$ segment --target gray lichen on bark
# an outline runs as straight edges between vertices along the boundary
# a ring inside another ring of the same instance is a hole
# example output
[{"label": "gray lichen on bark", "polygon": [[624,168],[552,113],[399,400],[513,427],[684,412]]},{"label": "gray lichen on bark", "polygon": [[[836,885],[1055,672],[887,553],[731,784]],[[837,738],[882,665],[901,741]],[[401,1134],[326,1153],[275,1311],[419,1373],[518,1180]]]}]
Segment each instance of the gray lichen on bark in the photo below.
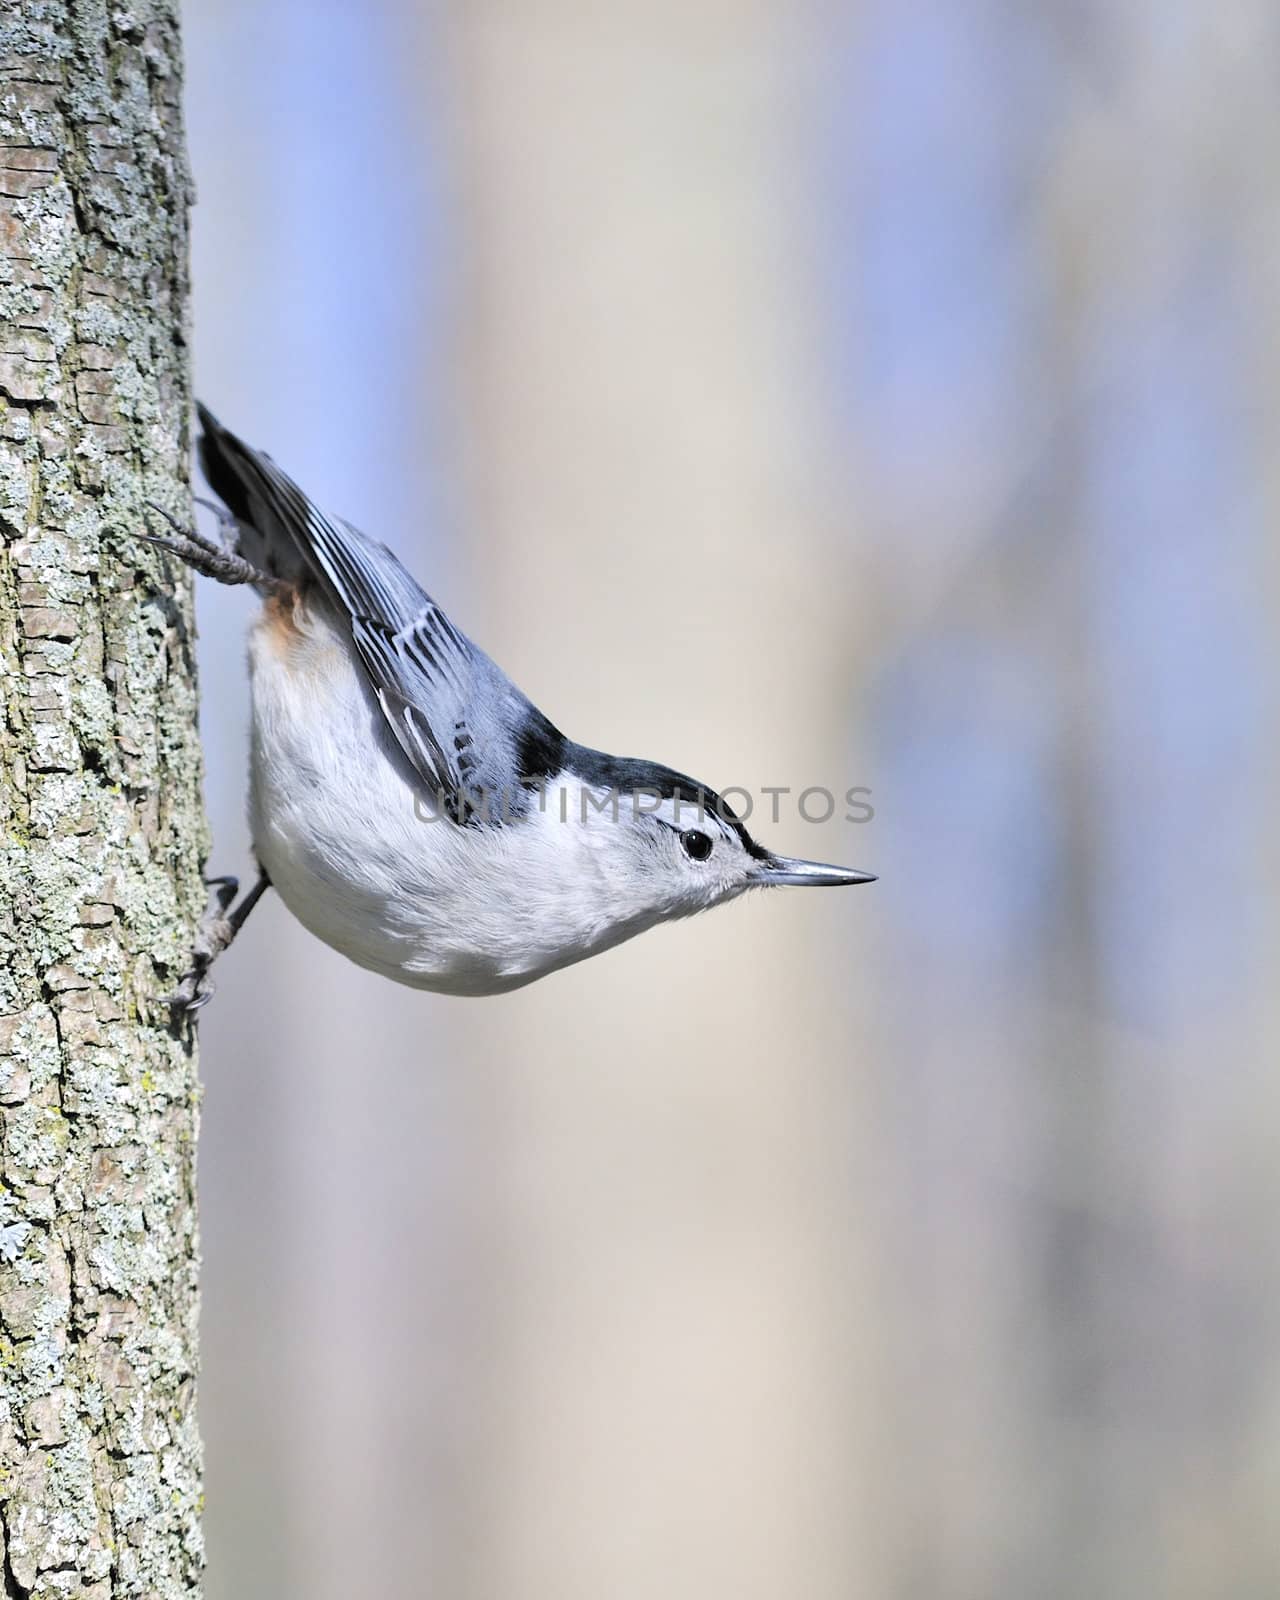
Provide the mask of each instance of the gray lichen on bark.
[{"label": "gray lichen on bark", "polygon": [[194,1161],[198,1103],[193,1043],[170,1022],[161,998],[182,970],[201,903],[202,822],[189,585],[151,548],[133,540],[150,498],[187,514],[187,174],[180,109],[180,52],[176,7],[165,0],[0,0],[0,648],[4,709],[0,738],[0,1161],[0,1527],[5,1595],[189,1596],[200,1588],[200,1452],[195,1413],[197,1254]]}]

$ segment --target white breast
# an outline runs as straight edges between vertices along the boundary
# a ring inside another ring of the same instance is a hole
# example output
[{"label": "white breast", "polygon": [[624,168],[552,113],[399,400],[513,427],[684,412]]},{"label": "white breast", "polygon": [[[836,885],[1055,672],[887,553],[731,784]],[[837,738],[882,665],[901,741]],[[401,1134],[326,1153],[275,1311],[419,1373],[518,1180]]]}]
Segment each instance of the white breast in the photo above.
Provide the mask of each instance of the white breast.
[{"label": "white breast", "polygon": [[461,828],[436,816],[410,781],[412,775],[346,642],[322,612],[294,612],[272,601],[250,636],[253,713],[250,821],[257,855],[287,906],[311,932],[361,965],[412,986],[461,994],[486,994],[513,988],[629,936],[658,919],[624,903],[599,876],[601,851],[586,848],[550,810],[499,828]]}]

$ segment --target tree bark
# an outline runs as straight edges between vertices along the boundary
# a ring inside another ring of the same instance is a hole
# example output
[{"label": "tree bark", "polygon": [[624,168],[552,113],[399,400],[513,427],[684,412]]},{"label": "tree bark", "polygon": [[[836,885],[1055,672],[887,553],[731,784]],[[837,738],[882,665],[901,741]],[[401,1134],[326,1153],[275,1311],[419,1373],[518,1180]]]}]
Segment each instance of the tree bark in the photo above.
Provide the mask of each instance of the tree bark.
[{"label": "tree bark", "polygon": [[0,727],[0,1161],[0,1518],[5,1596],[174,1596],[199,1592],[201,1465],[195,1406],[198,1241],[195,1209],[196,1059],[189,1028],[172,1026],[163,999],[183,968],[203,898],[200,873],[203,842],[190,589],[186,577],[133,535],[147,526],[149,499],[188,515],[187,213],[190,196],[181,120],[178,12],[168,0],[0,0],[0,666],[5,719]]}]

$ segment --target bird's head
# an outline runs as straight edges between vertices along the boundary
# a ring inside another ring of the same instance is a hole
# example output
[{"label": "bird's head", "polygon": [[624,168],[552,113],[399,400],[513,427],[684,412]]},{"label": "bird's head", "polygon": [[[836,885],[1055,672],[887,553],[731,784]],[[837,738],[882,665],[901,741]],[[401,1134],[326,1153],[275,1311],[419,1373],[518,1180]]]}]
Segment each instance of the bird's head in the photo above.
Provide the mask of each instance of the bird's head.
[{"label": "bird's head", "polygon": [[577,861],[620,938],[660,921],[685,916],[718,905],[754,888],[844,886],[875,881],[871,873],[776,854],[752,838],[743,821],[714,790],[668,768],[645,762],[602,757],[581,763],[584,770],[564,774],[568,799]]}]

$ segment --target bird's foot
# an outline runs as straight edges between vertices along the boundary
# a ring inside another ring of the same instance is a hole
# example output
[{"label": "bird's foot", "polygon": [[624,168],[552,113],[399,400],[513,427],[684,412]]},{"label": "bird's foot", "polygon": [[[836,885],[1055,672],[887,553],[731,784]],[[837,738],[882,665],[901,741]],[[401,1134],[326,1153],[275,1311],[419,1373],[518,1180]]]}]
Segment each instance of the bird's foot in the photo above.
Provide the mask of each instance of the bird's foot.
[{"label": "bird's foot", "polygon": [[171,1013],[191,1015],[205,1005],[215,993],[209,971],[218,956],[229,947],[270,882],[262,869],[253,888],[234,905],[240,882],[232,875],[205,880],[213,892],[212,900],[199,925],[193,947],[191,965],[167,1000]]},{"label": "bird's foot", "polygon": [[238,891],[239,883],[235,876],[205,880],[213,892],[212,900],[199,925],[193,946],[191,965],[167,1000],[170,1011],[193,1013],[213,998],[214,988],[208,972],[210,967],[234,936],[227,913]]},{"label": "bird's foot", "polygon": [[[271,591],[282,590],[287,587],[281,580],[259,570],[232,549],[208,539],[193,529],[185,529],[172,514],[156,502],[148,501],[148,507],[164,519],[171,531],[166,534],[138,532],[136,537],[170,552],[198,572],[226,585],[252,584]],[[234,520],[226,514],[220,514],[219,527],[224,536],[228,525],[234,526]]]}]

